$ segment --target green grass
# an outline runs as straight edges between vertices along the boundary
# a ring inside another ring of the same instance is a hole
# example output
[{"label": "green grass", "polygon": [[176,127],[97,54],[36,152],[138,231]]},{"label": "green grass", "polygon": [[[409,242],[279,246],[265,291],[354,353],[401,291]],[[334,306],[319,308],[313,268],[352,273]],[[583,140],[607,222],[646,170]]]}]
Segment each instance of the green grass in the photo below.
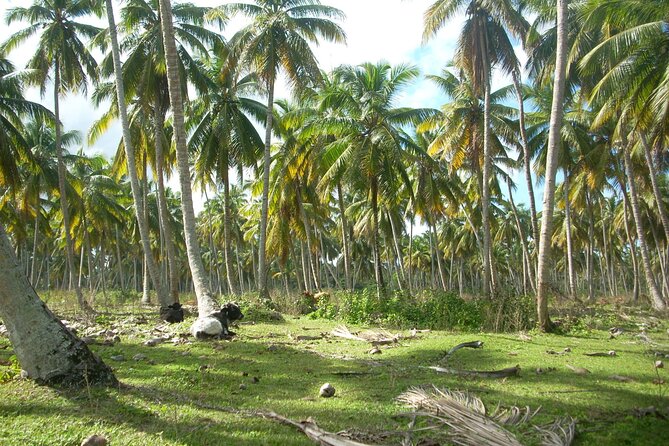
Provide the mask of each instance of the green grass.
[{"label": "green grass", "polygon": [[[394,399],[411,386],[429,384],[474,393],[493,409],[497,404],[542,407],[537,423],[547,423],[565,414],[579,419],[576,444],[619,445],[657,445],[669,438],[669,423],[654,416],[636,417],[633,409],[655,406],[666,414],[668,386],[652,383],[657,378],[652,347],[635,337],[638,330],[628,321],[629,331],[617,339],[610,340],[607,332],[579,326],[575,336],[530,334],[532,341],[520,341],[517,334],[460,333],[433,331],[391,347],[383,347],[381,355],[369,356],[369,344],[332,337],[316,341],[294,341],[290,335],[314,335],[332,330],[338,323],[286,316],[284,321],[246,324],[237,329],[238,337],[232,341],[195,342],[177,345],[168,342],[151,348],[142,345],[159,321],[149,312],[145,324],[132,324],[136,316],[121,312],[97,317],[97,328],[121,328],[120,344],[92,347],[111,366],[124,386],[117,389],[84,389],[77,391],[40,387],[29,381],[16,379],[0,384],[0,445],[77,445],[90,434],[103,434],[115,445],[308,445],[313,443],[293,428],[260,418],[244,416],[220,409],[271,410],[295,420],[311,417],[323,428],[330,431],[353,430],[375,434],[406,429],[409,419],[398,415],[409,411]],[[486,343],[482,350],[461,349],[452,356],[447,366],[465,369],[492,370],[521,365],[521,376],[502,380],[467,379],[437,373],[425,367],[440,364],[446,350],[459,343],[479,339]],[[653,350],[669,350],[666,322],[661,321],[646,331],[657,345]],[[338,390],[334,399],[318,398],[318,389],[328,381]],[[8,339],[0,337],[0,359],[7,361],[12,354]],[[587,368],[593,373],[580,377],[566,368],[566,363]],[[618,357],[586,357],[582,353],[615,350]],[[190,320],[168,328],[174,333],[187,333]],[[608,379],[612,375],[630,376],[635,382],[621,383]],[[547,350],[563,351],[568,346],[572,352],[562,355],[548,355]],[[538,367],[556,370],[539,375],[534,372]],[[112,361],[111,356],[123,354],[127,361]],[[133,355],[144,354],[149,360],[133,361]],[[658,370],[661,378],[666,380],[669,369]],[[363,372],[368,374],[345,376],[339,372]],[[391,437],[386,444],[399,444],[399,437]],[[529,434],[529,443],[536,442],[536,435]],[[336,359],[343,354],[352,360]],[[428,431],[422,437],[436,436]]]}]

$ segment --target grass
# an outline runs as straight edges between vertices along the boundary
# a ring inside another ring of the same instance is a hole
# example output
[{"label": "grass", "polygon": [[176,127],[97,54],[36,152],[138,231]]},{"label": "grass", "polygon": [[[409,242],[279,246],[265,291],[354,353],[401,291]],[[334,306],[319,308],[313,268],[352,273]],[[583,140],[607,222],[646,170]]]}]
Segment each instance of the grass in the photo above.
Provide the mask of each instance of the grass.
[{"label": "grass", "polygon": [[[287,316],[281,321],[242,324],[234,341],[191,342],[175,345],[169,342],[150,348],[142,343],[159,332],[152,331],[159,323],[154,313],[134,307],[129,311],[119,308],[113,313],[98,316],[96,325],[88,330],[117,329],[122,340],[110,346],[91,346],[114,370],[123,387],[111,389],[90,388],[76,391],[41,387],[27,380],[11,379],[0,385],[0,445],[78,445],[87,435],[102,434],[114,445],[307,445],[314,444],[295,429],[264,419],[234,413],[226,408],[273,411],[297,421],[311,417],[327,431],[364,432],[379,440],[387,432],[405,431],[410,420],[399,415],[409,410],[394,401],[398,395],[412,386],[430,384],[474,393],[493,409],[497,404],[542,407],[537,423],[547,423],[566,414],[579,419],[576,444],[619,445],[656,445],[669,438],[669,423],[655,416],[636,417],[635,409],[656,406],[664,415],[669,404],[666,385],[653,383],[659,377],[666,381],[668,369],[655,370],[653,350],[669,350],[667,322],[652,320],[646,333],[656,344],[653,348],[636,336],[641,315],[625,322],[630,330],[616,339],[609,339],[608,332],[577,324],[571,335],[543,335],[530,332],[531,341],[520,341],[518,334],[464,333],[432,331],[390,347],[382,347],[382,355],[369,356],[369,344],[329,336],[317,341],[295,341],[294,336],[329,333],[338,323]],[[471,379],[435,373],[425,366],[441,365],[445,351],[458,343],[477,339],[485,342],[483,350],[461,349],[450,358],[447,366],[464,369],[495,370],[520,364],[521,376],[500,380]],[[328,381],[337,389],[335,398],[318,398],[319,387]],[[12,355],[8,339],[0,337],[0,360],[7,361]],[[191,319],[168,328],[172,334],[187,333]],[[567,364],[588,368],[592,373],[582,377],[565,368]],[[582,353],[615,350],[617,357],[587,357]],[[537,444],[537,436],[528,429],[519,431],[528,444]],[[634,382],[622,383],[610,379],[611,374],[633,377]],[[414,440],[438,436],[433,430],[414,436]],[[547,354],[548,349],[560,352],[569,347],[571,352],[561,355]],[[399,444],[399,437],[387,437],[384,444]],[[132,360],[137,354],[146,355],[146,359]],[[125,362],[110,359],[123,354]],[[554,370],[539,375],[535,369]]]}]

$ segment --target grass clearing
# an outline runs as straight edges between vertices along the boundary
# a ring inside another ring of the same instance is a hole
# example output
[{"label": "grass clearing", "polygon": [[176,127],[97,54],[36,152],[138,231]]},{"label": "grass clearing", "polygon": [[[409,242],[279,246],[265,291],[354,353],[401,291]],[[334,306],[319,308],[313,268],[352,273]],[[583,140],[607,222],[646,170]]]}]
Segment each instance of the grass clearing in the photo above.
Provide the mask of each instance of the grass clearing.
[{"label": "grass clearing", "polygon": [[[153,311],[135,309],[97,316],[96,323],[80,330],[93,331],[116,330],[121,340],[110,345],[91,346],[114,370],[123,386],[117,389],[60,390],[37,386],[28,380],[10,379],[0,385],[0,445],[78,445],[87,435],[102,434],[114,445],[308,445],[313,443],[293,428],[260,418],[231,413],[225,408],[272,411],[296,420],[312,417],[323,429],[334,432],[345,430],[358,434],[357,439],[399,445],[400,437],[388,434],[406,430],[410,419],[399,415],[409,411],[394,399],[412,386],[430,384],[455,390],[469,390],[493,409],[496,405],[543,407],[534,423],[547,423],[566,414],[578,419],[576,444],[657,445],[669,437],[669,423],[656,415],[636,416],[635,410],[655,406],[665,416],[669,405],[667,384],[657,384],[658,378],[666,382],[668,369],[655,370],[655,351],[669,352],[667,322],[656,320],[645,330],[653,345],[640,338],[633,321],[628,321],[628,331],[611,340],[607,331],[581,327],[573,335],[542,335],[530,332],[531,340],[522,341],[516,333],[467,333],[431,331],[389,346],[382,346],[380,355],[369,355],[370,344],[329,336],[318,340],[300,341],[296,337],[330,333],[339,323],[286,315],[283,321],[244,323],[233,341],[163,343],[151,348],[142,343],[161,332],[154,330],[160,324]],[[436,365],[468,370],[495,370],[520,365],[521,376],[505,379],[476,379],[440,374],[426,367]],[[484,349],[461,349],[451,356],[446,365],[442,360],[446,351],[460,342],[483,340]],[[328,381],[337,389],[334,399],[318,398],[319,387]],[[517,430],[525,444],[538,444],[538,436],[529,428]],[[0,337],[0,358],[5,364],[12,355],[8,339]],[[169,336],[188,333],[190,320],[167,328]],[[443,439],[436,431],[428,431],[412,436],[416,445],[421,438]],[[616,357],[588,357],[583,353],[616,351]],[[567,364],[588,369],[591,373],[581,376],[566,368]],[[632,378],[633,382],[620,382],[609,379],[614,374]],[[352,331],[366,328],[349,326]]]}]

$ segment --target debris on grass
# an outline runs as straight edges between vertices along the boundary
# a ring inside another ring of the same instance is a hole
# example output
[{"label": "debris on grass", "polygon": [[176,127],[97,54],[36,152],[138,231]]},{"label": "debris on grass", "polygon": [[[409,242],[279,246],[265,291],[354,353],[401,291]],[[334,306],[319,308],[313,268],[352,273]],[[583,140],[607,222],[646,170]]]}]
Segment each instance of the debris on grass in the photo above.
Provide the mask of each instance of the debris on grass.
[{"label": "debris on grass", "polygon": [[[408,415],[415,417],[426,417],[433,423],[441,423],[446,428],[446,434],[453,443],[464,446],[490,445],[495,446],[522,446],[522,441],[502,426],[518,426],[530,423],[541,408],[534,410],[529,407],[521,408],[515,406],[507,408],[497,407],[490,415],[481,399],[467,392],[453,391],[430,386],[429,388],[412,388],[398,397],[399,401],[411,407],[417,411]],[[576,420],[570,417],[564,417],[547,426],[533,426],[541,433],[543,446],[569,446],[573,441],[576,431]]]},{"label": "debris on grass", "polygon": [[427,367],[440,373],[443,373],[465,377],[478,378],[487,378],[500,379],[515,376],[519,376],[520,366],[516,364],[516,366],[500,370],[492,371],[461,370],[457,369],[434,366]]},{"label": "debris on grass", "polygon": [[447,361],[453,353],[463,348],[468,348],[477,349],[482,348],[484,344],[483,341],[478,340],[476,341],[465,342],[455,346],[448,351],[442,360]]},{"label": "debris on grass", "polygon": [[295,427],[304,433],[310,439],[322,446],[371,446],[367,444],[348,439],[340,435],[323,430],[311,419],[304,421],[295,421],[272,412],[264,412],[259,414],[265,418]]},{"label": "debris on grass", "polygon": [[574,366],[567,364],[566,363],[566,367],[576,374],[584,376],[590,374],[591,372],[587,369],[582,367]]},{"label": "debris on grass", "polygon": [[596,357],[613,357],[617,356],[617,355],[616,351],[612,350],[611,350],[607,352],[600,352],[584,353],[585,356]]},{"label": "debris on grass", "polygon": [[353,340],[372,343],[374,345],[380,345],[393,344],[398,342],[403,338],[401,334],[392,334],[384,330],[370,330],[359,333],[353,333],[345,325],[341,325],[332,330],[332,335],[338,337]]}]

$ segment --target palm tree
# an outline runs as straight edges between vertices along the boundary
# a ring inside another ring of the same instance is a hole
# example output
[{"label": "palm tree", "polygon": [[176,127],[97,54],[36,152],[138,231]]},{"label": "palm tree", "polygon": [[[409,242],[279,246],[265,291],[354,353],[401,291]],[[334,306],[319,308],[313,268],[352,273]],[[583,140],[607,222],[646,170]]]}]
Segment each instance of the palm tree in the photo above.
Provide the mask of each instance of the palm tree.
[{"label": "palm tree", "polygon": [[27,371],[29,377],[43,384],[63,384],[79,386],[87,386],[91,384],[118,385],[117,381],[109,367],[69,330],[60,321],[39,298],[23,273],[21,266],[17,260],[3,225],[0,225],[0,272],[4,278],[0,287],[0,317],[7,326],[11,343],[22,368]]},{"label": "palm tree", "polygon": [[527,27],[525,20],[514,8],[511,0],[500,0],[493,2],[482,0],[438,0],[425,11],[424,42],[434,36],[458,11],[466,6],[466,21],[460,36],[454,64],[466,72],[473,85],[476,94],[484,97],[483,178],[481,201],[483,232],[484,272],[484,293],[489,296],[494,294],[491,263],[492,251],[489,209],[490,205],[490,182],[492,170],[492,141],[490,115],[490,103],[491,72],[494,66],[507,73],[519,73],[519,64],[505,27],[518,37],[523,35]]},{"label": "palm tree", "polygon": [[121,122],[128,174],[129,174],[136,218],[138,223],[141,241],[147,265],[148,272],[151,279],[161,306],[166,307],[172,304],[174,300],[166,291],[161,279],[157,265],[151,253],[148,225],[144,209],[135,160],[134,148],[132,143],[125,99],[125,95],[117,33],[111,0],[106,0],[106,10],[108,19],[115,78],[117,97],[117,104]]},{"label": "palm tree", "polygon": [[392,189],[398,176],[412,190],[406,170],[405,160],[409,153],[417,154],[423,153],[401,129],[403,125],[414,124],[433,114],[435,110],[396,107],[397,98],[403,88],[418,76],[417,68],[407,65],[391,66],[386,62],[375,64],[367,63],[355,67],[343,66],[336,71],[341,78],[341,87],[334,91],[326,91],[321,100],[320,108],[341,110],[339,114],[334,114],[316,119],[303,130],[306,135],[327,134],[333,136],[333,141],[324,147],[322,157],[326,171],[320,182],[335,182],[343,176],[350,181],[355,189],[365,194],[368,208],[371,212],[370,231],[375,277],[379,293],[383,293],[385,286],[381,266],[381,254],[379,240],[379,199],[381,195],[391,195],[397,192]]},{"label": "palm tree", "polygon": [[11,62],[0,55],[0,157],[2,161],[0,165],[0,186],[15,188],[20,181],[17,161],[27,162],[31,157],[30,144],[25,138],[24,118],[42,119],[53,117],[47,109],[40,105],[27,100],[23,97],[23,85],[27,75],[17,74]]},{"label": "palm tree", "polygon": [[[55,143],[57,148],[61,212],[63,216],[67,259],[70,271],[70,284],[75,267],[73,247],[71,235],[68,231],[69,223],[69,215],[66,191],[66,172],[61,146],[61,130],[59,100],[61,93],[79,89],[86,91],[86,83],[88,78],[95,80],[97,76],[97,63],[80,37],[93,38],[100,32],[99,28],[76,21],[92,12],[93,5],[86,1],[56,0],[36,0],[29,8],[19,7],[10,9],[6,17],[7,25],[20,20],[30,22],[28,27],[12,35],[2,46],[0,52],[11,51],[35,34],[39,34],[40,38],[36,52],[28,63],[28,67],[36,71],[35,80],[41,87],[43,95],[49,78],[53,72],[54,98],[54,111],[56,123]],[[89,309],[79,286],[75,283],[74,285],[80,307],[84,309]]]},{"label": "palm tree", "polygon": [[321,75],[315,57],[310,48],[309,43],[317,44],[320,38],[334,42],[342,43],[346,40],[344,31],[330,19],[341,19],[345,16],[340,10],[323,5],[319,0],[256,0],[252,3],[232,3],[221,6],[218,11],[227,14],[241,13],[251,18],[253,22],[234,36],[232,42],[239,50],[241,63],[252,68],[257,73],[268,93],[265,138],[265,147],[263,159],[263,189],[259,236],[258,277],[258,289],[262,298],[268,298],[266,256],[266,244],[271,155],[271,143],[275,81],[281,68],[286,72],[291,83],[296,86],[304,86],[311,82],[320,83]]},{"label": "palm tree", "polygon": [[217,311],[217,305],[207,284],[196,231],[196,222],[193,205],[189,158],[184,121],[184,105],[181,87],[181,78],[178,69],[178,56],[175,38],[170,0],[160,0],[161,25],[165,52],[170,101],[173,117],[173,138],[177,153],[177,161],[182,199],[182,205],[184,232],[188,259],[198,304],[199,317],[205,317]]},{"label": "palm tree", "polygon": [[552,330],[552,325],[548,313],[549,257],[550,256],[555,189],[555,178],[558,165],[558,157],[563,114],[563,106],[565,87],[565,81],[567,61],[567,14],[568,0],[557,0],[558,13],[557,18],[557,56],[555,73],[547,155],[545,187],[537,271],[537,312],[538,316],[537,323],[541,331],[548,332]]},{"label": "palm tree", "polygon": [[214,175],[216,183],[223,185],[224,211],[224,257],[226,268],[226,279],[230,292],[238,295],[238,286],[235,278],[231,248],[231,231],[232,219],[231,212],[229,171],[231,167],[243,168],[252,166],[258,158],[262,150],[263,142],[248,115],[259,121],[266,115],[265,106],[259,102],[243,95],[253,92],[257,85],[256,76],[250,74],[240,77],[239,68],[231,53],[223,48],[218,48],[222,55],[214,60],[207,68],[208,74],[212,81],[212,86],[191,104],[192,118],[187,124],[193,129],[189,143],[193,152],[197,154],[195,169],[202,183],[206,184],[211,182]]}]

